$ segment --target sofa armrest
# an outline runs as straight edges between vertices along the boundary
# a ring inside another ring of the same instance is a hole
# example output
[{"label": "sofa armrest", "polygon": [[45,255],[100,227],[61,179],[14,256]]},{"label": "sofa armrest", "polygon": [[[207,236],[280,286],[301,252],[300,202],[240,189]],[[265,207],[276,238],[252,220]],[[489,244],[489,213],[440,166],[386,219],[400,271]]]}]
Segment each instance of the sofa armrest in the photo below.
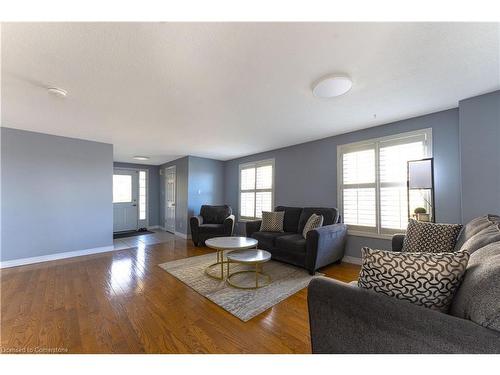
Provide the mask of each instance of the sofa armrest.
[{"label": "sofa armrest", "polygon": [[500,353],[500,332],[485,328],[471,321],[462,319],[368,290],[323,277],[317,277],[312,280],[308,288],[308,301],[312,346],[313,353]]},{"label": "sofa armrest", "polygon": [[229,236],[232,236],[234,228],[235,218],[235,216],[233,215],[229,215],[224,221],[223,223],[224,227],[224,233]]},{"label": "sofa armrest", "polygon": [[192,240],[195,245],[195,246],[199,246],[199,226],[203,224],[203,217],[201,216],[194,216],[190,218],[190,224]]},{"label": "sofa armrest", "polygon": [[198,227],[198,226],[203,224],[203,217],[199,215],[198,216],[194,216],[190,218],[190,223],[191,227],[195,226]]},{"label": "sofa armrest", "polygon": [[347,224],[331,224],[309,231],[306,237],[306,267],[311,274],[314,274],[315,270],[339,260],[343,258],[347,234]]},{"label": "sofa armrest", "polygon": [[262,220],[255,220],[251,221],[247,221],[245,224],[246,234],[247,237],[251,237],[252,234],[259,231],[261,226]]},{"label": "sofa armrest", "polygon": [[401,252],[403,247],[404,237],[405,239],[405,234],[399,233],[398,234],[394,234],[392,238],[392,250],[396,252]]},{"label": "sofa armrest", "polygon": [[203,217],[201,216],[192,216],[190,219],[190,226],[192,233],[194,230],[197,234],[198,230],[198,227],[203,224]]}]

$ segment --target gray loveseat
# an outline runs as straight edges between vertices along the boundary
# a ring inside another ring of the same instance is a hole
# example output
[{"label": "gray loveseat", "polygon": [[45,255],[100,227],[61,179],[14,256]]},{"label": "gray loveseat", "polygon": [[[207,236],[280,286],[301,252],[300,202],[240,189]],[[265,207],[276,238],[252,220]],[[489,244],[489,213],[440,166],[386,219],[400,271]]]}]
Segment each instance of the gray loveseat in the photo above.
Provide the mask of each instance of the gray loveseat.
[{"label": "gray loveseat", "polygon": [[[246,222],[246,236],[257,239],[259,248],[269,251],[273,259],[306,268],[312,276],[316,270],[329,264],[340,261],[343,257],[347,232],[347,226],[341,222],[336,208],[294,207],[277,206],[274,211],[284,211],[284,232],[270,232],[260,231],[261,220]],[[323,226],[308,232],[305,239],[302,234],[306,222],[313,213],[324,216]]]},{"label": "gray loveseat", "polygon": [[[471,255],[465,276],[455,296],[448,314],[435,311],[352,285],[326,278],[316,278],[311,281],[308,290],[308,300],[312,347],[313,353],[500,353],[500,216],[487,215],[475,219],[465,225],[458,237],[455,250],[468,249]],[[393,239],[393,251],[401,251],[404,235],[396,235]]]}]

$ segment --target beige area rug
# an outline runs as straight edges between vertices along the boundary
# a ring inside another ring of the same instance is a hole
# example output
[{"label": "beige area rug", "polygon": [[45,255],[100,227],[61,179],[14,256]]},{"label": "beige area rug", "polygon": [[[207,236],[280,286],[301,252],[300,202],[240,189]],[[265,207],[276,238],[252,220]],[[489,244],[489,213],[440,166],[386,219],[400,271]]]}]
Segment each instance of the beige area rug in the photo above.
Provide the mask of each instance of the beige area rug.
[{"label": "beige area rug", "polygon": [[[272,281],[270,285],[254,290],[244,290],[231,287],[224,281],[212,279],[205,274],[205,268],[216,261],[216,254],[212,253],[159,264],[160,267],[202,295],[243,321],[247,321],[268,309],[307,286],[313,277],[306,270],[272,260],[263,264],[263,271],[271,276]],[[249,268],[231,263],[231,272]],[[246,285],[244,277],[253,277],[245,274],[234,277],[240,277],[237,281]]]}]

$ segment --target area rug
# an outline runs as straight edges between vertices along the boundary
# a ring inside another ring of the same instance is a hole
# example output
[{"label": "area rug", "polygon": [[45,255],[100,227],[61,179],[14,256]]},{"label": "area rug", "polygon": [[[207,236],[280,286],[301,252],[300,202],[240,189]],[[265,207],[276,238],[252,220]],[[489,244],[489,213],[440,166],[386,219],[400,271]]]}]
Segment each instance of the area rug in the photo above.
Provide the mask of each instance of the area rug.
[{"label": "area rug", "polygon": [[[207,254],[159,264],[160,267],[202,295],[233,315],[246,322],[307,286],[313,277],[306,270],[271,260],[263,265],[263,271],[271,276],[272,280],[270,285],[254,290],[244,290],[231,287],[226,282],[213,279],[207,276],[204,271],[207,266],[216,261],[216,253]],[[246,267],[232,264],[230,272],[237,271]]]}]

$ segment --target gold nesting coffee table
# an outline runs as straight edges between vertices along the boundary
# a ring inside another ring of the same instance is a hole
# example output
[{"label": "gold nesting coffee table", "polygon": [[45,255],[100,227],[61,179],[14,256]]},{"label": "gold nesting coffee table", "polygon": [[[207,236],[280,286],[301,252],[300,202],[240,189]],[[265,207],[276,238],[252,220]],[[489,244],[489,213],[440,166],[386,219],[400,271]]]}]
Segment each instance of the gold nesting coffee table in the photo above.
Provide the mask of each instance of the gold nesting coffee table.
[{"label": "gold nesting coffee table", "polygon": [[[215,237],[217,238],[212,238],[205,241],[205,245],[210,248],[217,250],[217,260],[215,263],[211,264],[205,269],[205,273],[210,277],[220,280],[224,280],[224,264],[228,264],[228,260],[224,260],[224,251],[238,250],[249,249],[257,246],[258,242],[256,239],[244,237]],[[220,275],[214,275],[212,270],[218,268],[220,267]]]},{"label": "gold nesting coffee table", "polygon": [[[227,277],[226,281],[230,286],[241,289],[257,289],[269,285],[271,282],[271,277],[263,272],[262,271],[262,265],[271,259],[271,255],[268,251],[257,249],[248,249],[246,250],[240,250],[232,251],[227,254]],[[248,286],[237,284],[231,280],[234,276],[240,274],[255,274],[255,286],[252,285]],[[245,265],[252,265],[256,268],[252,270],[246,270],[230,273],[229,267],[231,263],[235,263]]]}]

